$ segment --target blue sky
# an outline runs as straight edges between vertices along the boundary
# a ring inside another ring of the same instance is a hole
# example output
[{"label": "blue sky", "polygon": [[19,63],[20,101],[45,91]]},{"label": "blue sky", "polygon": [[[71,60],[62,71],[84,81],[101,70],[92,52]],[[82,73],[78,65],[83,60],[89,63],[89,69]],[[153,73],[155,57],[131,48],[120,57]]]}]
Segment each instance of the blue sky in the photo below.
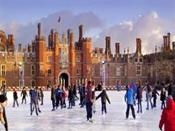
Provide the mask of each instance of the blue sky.
[{"label": "blue sky", "polygon": [[[106,34],[114,37],[112,42],[118,41],[123,43],[123,48],[127,48],[129,46],[130,42],[135,43],[135,37],[140,36],[145,40],[145,44],[149,47],[150,42],[158,43],[162,41],[160,36],[170,31],[174,36],[175,30],[174,26],[175,16],[174,14],[175,10],[175,0],[0,0],[0,27],[8,33],[15,33],[16,35],[17,42],[27,43],[33,37],[28,35],[28,41],[24,41],[23,37],[24,38],[23,34],[35,34],[34,30],[29,30],[35,26],[36,22],[40,21],[44,23],[45,28],[51,28],[50,24],[51,25],[56,25],[51,21],[56,21],[56,17],[60,17],[57,15],[61,15],[62,19],[62,27],[64,31],[70,26],[74,29],[82,22],[87,28],[86,34],[94,38],[95,45],[101,45]],[[152,39],[153,36],[143,35],[148,33],[153,32],[157,39]],[[128,33],[128,41],[122,36]],[[25,33],[20,30],[28,30]],[[45,29],[48,33],[50,29]],[[116,33],[120,37],[116,37]],[[69,19],[70,18],[70,22],[67,22]],[[87,14],[87,20],[85,18]],[[146,46],[145,49],[148,50]]]},{"label": "blue sky", "polygon": [[133,19],[137,16],[141,14],[141,15],[147,13],[151,11],[155,11],[159,13],[159,15],[167,19],[172,20],[173,17],[175,17],[173,14],[175,11],[175,4],[174,0],[0,0],[0,11],[1,19],[3,18],[4,23],[5,22],[16,21],[20,23],[25,24],[31,22],[33,22],[39,19],[55,12],[64,10],[68,10],[74,13],[80,13],[90,11],[94,12],[96,14],[108,24],[114,24],[117,22],[123,21],[124,20]]}]

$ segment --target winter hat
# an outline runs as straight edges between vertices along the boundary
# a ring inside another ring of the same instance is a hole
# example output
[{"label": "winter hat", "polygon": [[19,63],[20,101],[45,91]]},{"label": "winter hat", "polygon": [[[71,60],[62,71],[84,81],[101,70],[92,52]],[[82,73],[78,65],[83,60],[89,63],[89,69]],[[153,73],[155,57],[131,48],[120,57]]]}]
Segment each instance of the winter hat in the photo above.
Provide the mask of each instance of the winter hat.
[{"label": "winter hat", "polygon": [[7,99],[7,97],[3,95],[0,95],[0,102],[2,103],[6,101]]}]

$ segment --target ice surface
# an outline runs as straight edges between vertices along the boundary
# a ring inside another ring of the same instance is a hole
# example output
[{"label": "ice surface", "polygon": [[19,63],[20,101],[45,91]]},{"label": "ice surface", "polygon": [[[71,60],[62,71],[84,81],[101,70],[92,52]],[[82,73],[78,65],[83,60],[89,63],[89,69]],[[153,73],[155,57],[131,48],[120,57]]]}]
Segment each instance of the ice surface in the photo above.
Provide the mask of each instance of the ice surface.
[{"label": "ice surface", "polygon": [[[8,105],[6,108],[7,120],[8,118],[9,131],[60,131],[58,130],[65,131],[159,131],[158,125],[161,113],[160,106],[160,102],[158,97],[157,107],[153,109],[146,111],[146,103],[144,98],[143,101],[143,114],[136,114],[136,120],[133,119],[130,111],[130,116],[128,120],[125,119],[126,105],[124,101],[124,95],[125,91],[118,92],[116,91],[107,91],[109,97],[112,104],[107,104],[107,114],[102,116],[101,111],[101,100],[96,101],[96,112],[93,116],[93,123],[86,121],[86,113],[85,108],[79,108],[79,101],[76,101],[76,106],[71,109],[60,109],[60,108],[55,111],[51,111],[52,107],[50,96],[50,92],[46,91],[44,94],[44,105],[40,106],[41,112],[38,117],[34,112],[32,116],[30,114],[29,96],[27,99],[27,104],[21,104],[17,107],[13,108],[12,106],[13,100],[12,92],[8,92]],[[18,98],[19,103],[21,103],[20,91],[18,93],[19,100]],[[0,124],[0,131],[4,131],[2,124]],[[135,111],[137,111],[137,106],[135,106]],[[96,96],[97,94],[100,92],[96,92]]]}]

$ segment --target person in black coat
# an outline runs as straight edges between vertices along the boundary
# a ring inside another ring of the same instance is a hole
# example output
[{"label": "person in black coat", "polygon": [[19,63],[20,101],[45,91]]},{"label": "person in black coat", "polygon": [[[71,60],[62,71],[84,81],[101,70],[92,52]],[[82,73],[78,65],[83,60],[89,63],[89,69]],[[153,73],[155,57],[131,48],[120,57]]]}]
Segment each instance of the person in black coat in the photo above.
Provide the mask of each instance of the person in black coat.
[{"label": "person in black coat", "polygon": [[26,105],[26,102],[27,92],[25,87],[24,86],[21,92],[22,100],[21,104],[23,104],[24,101]]},{"label": "person in black coat", "polygon": [[[1,116],[0,117],[3,117],[1,118],[0,119],[3,124],[5,128],[5,131],[8,131],[8,124],[6,114],[5,107],[7,104],[7,99],[6,95],[2,94],[0,96],[0,112]],[[2,113],[2,114],[1,115],[1,113]]]},{"label": "person in black coat", "polygon": [[158,90],[157,92],[157,87],[154,87],[153,91],[152,92],[153,103],[153,107],[157,107],[156,106],[157,95],[159,95]]},{"label": "person in black coat", "polygon": [[102,115],[104,111],[106,115],[107,112],[106,105],[106,99],[110,105],[110,101],[106,92],[106,90],[104,87],[102,91],[96,98],[96,100],[101,97],[101,102],[102,106],[101,111],[102,109]]},{"label": "person in black coat", "polygon": [[165,107],[166,95],[166,91],[164,87],[163,87],[160,94],[161,108],[162,109],[166,108]]},{"label": "person in black coat", "polygon": [[13,92],[13,107],[15,107],[15,104],[16,102],[17,106],[19,106],[18,101],[18,95],[16,89],[14,87]]},{"label": "person in black coat", "polygon": [[142,85],[138,85],[137,90],[136,97],[138,104],[138,108],[137,113],[142,113],[142,94],[143,90],[141,86]]}]

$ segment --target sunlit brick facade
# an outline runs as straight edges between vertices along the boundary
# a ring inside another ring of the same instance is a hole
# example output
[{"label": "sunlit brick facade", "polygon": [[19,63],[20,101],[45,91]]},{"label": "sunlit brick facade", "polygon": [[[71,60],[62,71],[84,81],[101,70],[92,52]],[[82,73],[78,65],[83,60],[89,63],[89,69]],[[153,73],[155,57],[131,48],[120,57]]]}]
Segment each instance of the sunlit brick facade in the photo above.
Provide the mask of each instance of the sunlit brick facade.
[{"label": "sunlit brick facade", "polygon": [[[45,86],[49,84],[53,85],[60,84],[67,86],[72,83],[76,84],[85,82],[89,80],[94,80],[96,84],[100,82],[104,82],[107,87],[114,86],[118,82],[125,84],[132,81],[141,81],[142,83],[148,80],[152,83],[154,83],[157,81],[174,80],[175,68],[174,64],[175,62],[175,42],[172,42],[172,48],[170,48],[171,41],[170,38],[170,33],[164,36],[163,37],[163,45],[161,50],[158,52],[156,47],[154,54],[150,54],[142,55],[142,42],[140,38],[136,38],[136,50],[134,53],[130,53],[128,48],[123,54],[120,51],[120,43],[115,43],[114,47],[111,44],[111,39],[109,35],[105,39],[105,49],[101,48],[96,48],[92,49],[92,38],[83,38],[83,27],[81,24],[79,27],[79,37],[76,41],[73,33],[69,28],[66,34],[61,35],[52,28],[48,37],[42,35],[42,28],[40,22],[37,26],[37,32],[35,37],[31,44],[30,44],[24,49],[21,44],[15,45],[13,35],[6,36],[5,32],[0,31],[0,79],[1,85],[5,84],[8,86],[29,86],[34,85],[41,86]],[[111,48],[115,48],[114,54],[112,53]],[[101,62],[105,60],[105,65]],[[104,69],[105,71],[105,79],[104,76]]]}]

